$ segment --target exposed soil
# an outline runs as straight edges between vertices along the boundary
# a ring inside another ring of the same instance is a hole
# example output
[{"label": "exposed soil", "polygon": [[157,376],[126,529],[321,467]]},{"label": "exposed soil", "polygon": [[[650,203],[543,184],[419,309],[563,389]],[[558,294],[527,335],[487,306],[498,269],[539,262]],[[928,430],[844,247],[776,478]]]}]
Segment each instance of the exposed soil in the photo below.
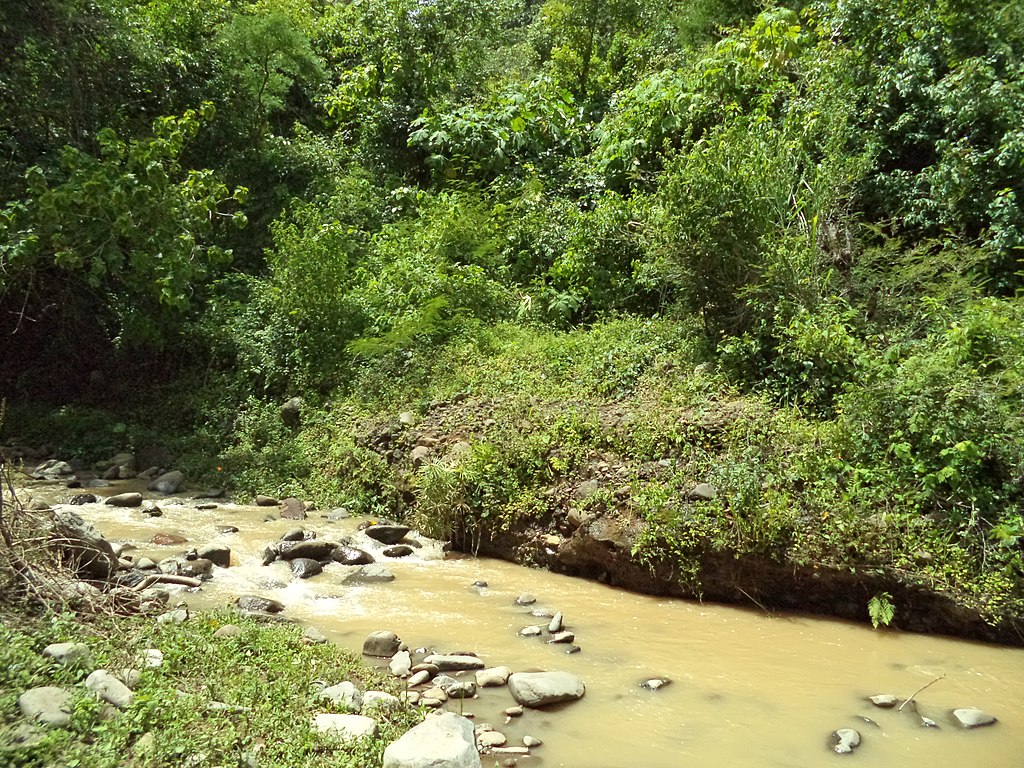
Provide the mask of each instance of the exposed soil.
[{"label": "exposed soil", "polygon": [[[475,520],[452,537],[452,548],[601,582],[635,592],[753,606],[766,611],[802,612],[863,622],[869,621],[867,605],[872,596],[888,591],[897,610],[891,626],[898,629],[1024,646],[1024,617],[1010,617],[991,624],[981,610],[963,604],[955,597],[910,582],[914,576],[879,567],[849,568],[801,565],[787,560],[783,552],[776,557],[709,550],[688,556],[684,564],[665,559],[651,561],[634,554],[637,538],[647,523],[632,513],[629,502],[631,478],[655,479],[666,470],[671,450],[637,465],[611,453],[593,452],[589,460],[542,489],[548,511],[532,519],[519,519],[511,531],[489,521]],[[411,474],[422,461],[455,459],[471,442],[504,429],[527,433],[557,413],[575,410],[588,415],[602,432],[631,434],[636,412],[618,403],[595,407],[584,403],[543,403],[532,401],[526,410],[512,411],[503,403],[483,398],[460,398],[431,404],[424,415],[364,425],[362,443],[383,455],[394,469],[400,512],[416,503],[410,481]],[[756,406],[739,401],[724,403],[704,413],[672,414],[679,432],[713,446],[717,435]],[[596,487],[610,492],[610,500],[581,513],[579,499]]]}]

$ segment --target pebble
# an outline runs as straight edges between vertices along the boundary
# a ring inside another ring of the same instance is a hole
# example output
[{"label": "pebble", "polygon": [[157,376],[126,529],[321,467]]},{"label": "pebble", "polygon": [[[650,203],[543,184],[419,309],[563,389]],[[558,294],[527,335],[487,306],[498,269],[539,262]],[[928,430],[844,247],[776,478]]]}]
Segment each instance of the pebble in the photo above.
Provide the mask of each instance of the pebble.
[{"label": "pebble", "polygon": [[523,606],[533,605],[536,601],[536,597],[534,595],[527,593],[523,593],[516,598],[516,604]]},{"label": "pebble", "polygon": [[548,632],[552,634],[560,632],[563,628],[563,614],[558,611],[552,618],[548,625]]},{"label": "pebble", "polygon": [[525,735],[523,738],[523,743],[526,747],[531,748],[541,746],[543,742],[539,739],[529,735]]},{"label": "pebble", "polygon": [[504,714],[508,717],[518,717],[522,716],[524,712],[524,708],[521,706],[512,706],[504,709]]},{"label": "pebble", "polygon": [[507,739],[504,734],[493,730],[488,730],[477,734],[476,739],[478,745],[484,749],[503,746],[507,743]]},{"label": "pebble", "polygon": [[640,683],[640,687],[652,691],[656,691],[665,686],[670,684],[671,680],[666,678],[651,678]]},{"label": "pebble", "polygon": [[542,634],[542,630],[540,626],[532,625],[523,628],[519,633],[521,636],[528,637],[538,636]]}]

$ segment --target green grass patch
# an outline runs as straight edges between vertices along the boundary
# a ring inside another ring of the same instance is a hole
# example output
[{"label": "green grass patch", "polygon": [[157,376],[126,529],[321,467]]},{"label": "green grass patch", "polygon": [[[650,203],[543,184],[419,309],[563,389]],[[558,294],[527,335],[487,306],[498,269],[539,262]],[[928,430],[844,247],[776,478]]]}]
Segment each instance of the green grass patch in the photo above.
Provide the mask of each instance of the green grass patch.
[{"label": "green grass patch", "polygon": [[[242,620],[225,612],[197,615],[182,625],[159,624],[150,619],[92,619],[85,622],[64,616],[28,623],[6,623],[0,632],[0,764],[21,766],[150,766],[173,765],[234,766],[288,766],[320,764],[352,768],[380,765],[384,747],[419,721],[421,714],[412,707],[377,710],[374,716],[380,726],[378,736],[345,745],[313,732],[313,714],[331,711],[329,702],[313,702],[317,681],[330,685],[349,680],[361,688],[400,693],[395,680],[362,664],[360,658],[331,644],[307,645],[301,641],[301,628],[291,625],[268,625]],[[131,708],[112,715],[80,685],[88,671],[63,668],[40,655],[46,644],[65,641],[84,642],[92,651],[96,667],[115,671],[134,667],[142,672]],[[12,728],[22,721],[15,701],[25,689],[53,684],[76,691],[75,710],[69,727],[43,732],[41,739],[29,746],[12,743]],[[146,648],[158,648],[165,654],[162,666],[150,669],[141,667],[140,656]],[[236,638],[213,638],[214,631],[227,622],[243,628]],[[229,705],[237,710],[210,710],[213,701]]]}]

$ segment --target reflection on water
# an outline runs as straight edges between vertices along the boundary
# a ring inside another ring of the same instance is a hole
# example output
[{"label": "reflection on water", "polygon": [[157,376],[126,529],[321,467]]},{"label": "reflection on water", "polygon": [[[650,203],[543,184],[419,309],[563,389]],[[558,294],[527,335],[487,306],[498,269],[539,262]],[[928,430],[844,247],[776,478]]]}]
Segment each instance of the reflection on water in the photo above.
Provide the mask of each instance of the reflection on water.
[{"label": "reflection on water", "polygon": [[[194,607],[226,605],[241,593],[258,593],[284,602],[286,614],[316,626],[341,645],[358,651],[368,631],[393,629],[412,647],[475,651],[490,665],[506,665],[517,671],[560,669],[578,674],[588,685],[585,699],[554,711],[531,711],[505,725],[502,711],[513,703],[506,689],[482,689],[480,698],[466,702],[463,708],[506,733],[514,745],[527,733],[545,741],[523,765],[592,768],[707,766],[825,766],[846,759],[871,767],[984,766],[998,768],[1024,765],[1024,651],[939,638],[876,631],[845,623],[644,596],[492,560],[442,556],[438,548],[426,546],[407,559],[380,558],[380,546],[357,531],[356,520],[330,522],[315,513],[301,525],[333,540],[352,535],[357,546],[372,551],[398,577],[390,584],[343,586],[346,567],[332,564],[311,581],[294,581],[286,562],[262,566],[262,548],[299,523],[286,520],[263,521],[268,509],[223,504],[209,510],[195,510],[195,502],[159,502],[165,516],[146,519],[139,510],[85,504],[78,511],[112,540],[136,543],[135,555],[160,559],[184,549],[147,544],[156,532],[180,533],[197,546],[218,540],[233,548],[233,567],[216,571],[215,579],[185,599]],[[568,655],[565,647],[517,635],[522,626],[547,622],[529,615],[533,607],[561,611],[583,652]],[[906,697],[940,674],[946,677],[919,695],[920,713],[939,722],[940,729],[922,728],[918,714],[873,708],[863,697],[883,692]],[[949,721],[950,709],[979,706],[1001,719],[995,727],[962,732]],[[827,744],[831,730],[856,727],[864,740],[853,757],[832,754]],[[32,494],[53,502],[65,501],[73,492],[41,485]],[[656,692],[640,688],[640,681],[665,676],[674,682]],[[537,595],[538,604],[528,609],[514,604],[523,591]],[[224,524],[238,527],[238,533],[217,533]],[[470,586],[476,579],[488,582],[486,589]],[[114,492],[135,489],[123,483]],[[446,705],[459,712],[459,701]]]}]

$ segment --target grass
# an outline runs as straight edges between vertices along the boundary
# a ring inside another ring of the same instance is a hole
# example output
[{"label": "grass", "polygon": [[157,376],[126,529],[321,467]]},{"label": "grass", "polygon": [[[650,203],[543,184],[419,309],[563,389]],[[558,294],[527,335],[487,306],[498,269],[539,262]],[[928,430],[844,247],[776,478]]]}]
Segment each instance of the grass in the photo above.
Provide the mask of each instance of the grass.
[{"label": "grass", "polygon": [[[331,644],[309,645],[302,642],[300,628],[290,625],[267,625],[239,619],[226,612],[196,615],[184,624],[158,624],[151,618],[118,619],[53,616],[47,619],[6,621],[0,633],[0,765],[89,767],[124,766],[286,766],[326,764],[343,768],[366,768],[381,764],[384,747],[420,720],[420,714],[412,707],[376,711],[380,732],[375,738],[343,745],[312,731],[313,714],[331,711],[327,702],[313,703],[314,681],[334,684],[348,679],[361,688],[398,692],[396,681],[362,664],[360,658]],[[80,686],[88,671],[63,668],[40,655],[46,644],[66,641],[84,642],[91,650],[97,667],[113,670],[135,667],[142,673],[131,708],[112,716]],[[12,727],[21,721],[15,701],[23,690],[42,685],[60,685],[77,691],[74,714],[68,728],[47,730],[33,746],[11,744]],[[163,666],[153,669],[140,668],[139,655],[146,648],[159,648],[164,654]],[[238,637],[213,638],[216,629],[229,621],[243,628]],[[213,700],[241,709],[237,711],[208,709]]]}]

